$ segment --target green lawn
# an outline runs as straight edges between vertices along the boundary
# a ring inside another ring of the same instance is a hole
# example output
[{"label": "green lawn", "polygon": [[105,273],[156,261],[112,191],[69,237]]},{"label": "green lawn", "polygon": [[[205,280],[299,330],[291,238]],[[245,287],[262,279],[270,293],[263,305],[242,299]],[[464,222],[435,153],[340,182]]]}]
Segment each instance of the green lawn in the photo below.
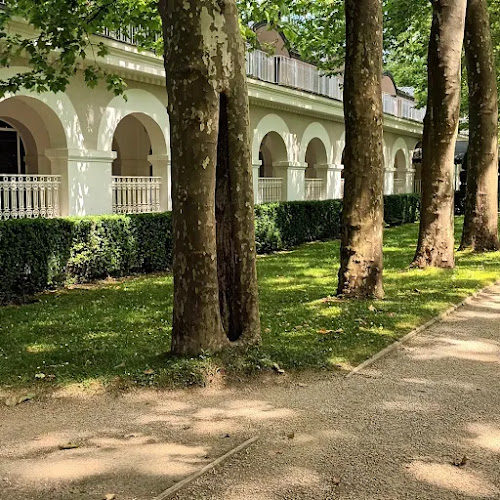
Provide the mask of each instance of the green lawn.
[{"label": "green lawn", "polygon": [[[258,258],[263,338],[263,345],[235,365],[234,356],[223,359],[206,356],[190,360],[179,360],[168,357],[172,307],[172,279],[169,275],[142,277],[90,287],[41,294],[33,304],[0,308],[0,384],[16,386],[38,385],[42,387],[79,382],[122,380],[146,384],[197,383],[205,373],[222,366],[230,373],[247,373],[278,363],[283,369],[349,367],[359,363],[409,331],[500,276],[500,253],[477,255],[470,253],[458,253],[456,270],[407,270],[414,252],[418,225],[409,225],[385,231],[385,280],[386,300],[379,302],[326,299],[336,290],[339,242],[324,242],[305,245],[293,251]],[[458,220],[457,235],[462,226]]]}]

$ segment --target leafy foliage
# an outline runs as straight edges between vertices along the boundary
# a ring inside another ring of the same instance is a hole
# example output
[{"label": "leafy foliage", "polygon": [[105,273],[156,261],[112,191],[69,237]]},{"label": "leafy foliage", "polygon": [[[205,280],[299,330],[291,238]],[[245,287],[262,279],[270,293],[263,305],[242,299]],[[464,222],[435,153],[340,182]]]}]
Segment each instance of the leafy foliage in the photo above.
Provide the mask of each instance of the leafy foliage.
[{"label": "leafy foliage", "polygon": [[386,67],[391,72],[399,86],[406,86],[415,88],[417,101],[423,106],[426,100],[427,78],[427,56],[432,17],[432,6],[428,0],[417,0],[410,2],[406,2],[399,0],[385,0],[384,10],[385,12],[384,27],[386,58]]},{"label": "leafy foliage", "polygon": [[[160,48],[154,33],[161,33],[160,23],[156,3],[150,0],[73,0],[69,3],[65,0],[7,0],[5,8],[0,10],[0,63],[4,68],[13,65],[19,57],[27,58],[30,70],[26,72],[16,74],[0,82],[0,95],[16,92],[23,88],[39,92],[65,90],[71,78],[78,70],[82,71],[87,84],[93,88],[101,79],[106,82],[108,89],[118,95],[126,89],[126,83],[116,75],[107,73],[101,63],[108,50],[103,41],[95,36],[107,30],[127,30],[130,25],[138,27],[134,37],[142,47],[154,50]],[[36,31],[34,36],[19,34],[26,31],[18,29],[23,24],[22,18]]]}]

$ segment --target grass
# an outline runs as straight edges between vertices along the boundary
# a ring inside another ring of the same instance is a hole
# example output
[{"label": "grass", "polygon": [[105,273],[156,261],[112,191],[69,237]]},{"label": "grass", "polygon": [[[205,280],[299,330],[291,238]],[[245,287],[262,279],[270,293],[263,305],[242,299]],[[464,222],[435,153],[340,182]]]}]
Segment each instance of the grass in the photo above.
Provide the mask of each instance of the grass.
[{"label": "grass", "polygon": [[[32,304],[0,308],[0,385],[13,387],[38,386],[49,387],[66,384],[120,381],[159,386],[199,383],[206,375],[221,367],[233,374],[250,373],[276,364],[285,369],[303,369],[348,368],[361,362],[406,333],[500,276],[500,252],[481,255],[465,252],[458,253],[456,270],[407,270],[414,252],[418,226],[413,224],[385,231],[385,281],[386,299],[382,301],[338,301],[328,298],[336,289],[339,247],[338,241],[308,244],[289,252],[259,258],[258,264],[263,338],[262,346],[237,360],[234,356],[212,357],[208,355],[193,359],[175,359],[165,355],[169,348],[172,307],[172,279],[170,275],[142,277],[43,294]],[[457,238],[461,229],[461,221],[457,220]]]}]

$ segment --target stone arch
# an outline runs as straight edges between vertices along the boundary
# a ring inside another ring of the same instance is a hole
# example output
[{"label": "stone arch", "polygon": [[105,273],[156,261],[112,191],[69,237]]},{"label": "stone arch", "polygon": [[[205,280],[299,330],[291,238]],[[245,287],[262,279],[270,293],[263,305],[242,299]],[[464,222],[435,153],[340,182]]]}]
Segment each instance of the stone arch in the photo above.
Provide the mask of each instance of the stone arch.
[{"label": "stone arch", "polygon": [[[84,138],[77,113],[70,99],[66,93],[61,92],[55,93],[49,92],[40,94],[23,89],[14,94],[7,94],[0,99],[0,105],[14,99],[16,103],[23,103],[36,113],[41,121],[45,126],[49,143],[52,148],[80,149],[84,149]],[[2,74],[4,79],[9,78],[18,74],[30,71],[30,68],[20,66],[2,69]],[[26,127],[32,129],[29,125],[25,124]],[[7,114],[2,112],[4,116]]]},{"label": "stone arch", "polygon": [[320,138],[314,137],[309,141],[304,159],[304,161],[307,165],[305,174],[306,178],[318,178],[318,171],[317,166],[320,165],[324,167],[328,164],[328,155],[327,150],[324,143]]},{"label": "stone arch", "polygon": [[113,175],[130,176],[148,176],[152,175],[151,157],[159,150],[164,152],[165,142],[163,141],[154,142],[155,136],[151,137],[150,130],[158,130],[155,125],[150,123],[148,128],[143,124],[148,122],[151,118],[137,113],[132,113],[127,115],[118,123],[113,136],[112,149],[116,154],[116,158],[113,163]]},{"label": "stone arch", "polygon": [[395,142],[392,148],[392,153],[390,163],[389,165],[394,168],[396,168],[396,158],[399,153],[400,155],[399,159],[402,158],[400,153],[404,154],[404,167],[405,169],[409,168],[410,162],[408,147],[404,139],[399,137]]},{"label": "stone arch", "polygon": [[[0,100],[0,120],[14,128],[18,132],[23,144],[24,150],[25,174],[49,174],[59,173],[54,170],[50,159],[54,151],[60,151],[59,157],[67,159],[68,150],[80,148],[83,143],[83,138],[76,113],[71,103],[65,94],[54,96],[56,94],[38,95],[22,91],[15,95],[7,95]],[[72,117],[68,115],[74,113]]]},{"label": "stone arch", "polygon": [[398,149],[395,155],[394,166],[394,194],[403,194],[406,190],[407,160],[403,149]]},{"label": "stone arch", "polygon": [[275,165],[287,163],[288,159],[288,153],[285,142],[282,136],[275,131],[271,131],[264,136],[260,145],[258,156],[260,163],[259,177],[277,177]]},{"label": "stone arch", "polygon": [[324,163],[332,163],[333,150],[330,138],[328,133],[324,126],[318,122],[314,122],[309,125],[302,136],[301,145],[299,156],[299,162],[305,163],[306,161],[307,152],[312,141],[316,140],[322,143],[325,153]]},{"label": "stone arch", "polygon": [[98,137],[98,150],[103,151],[112,151],[113,141],[117,128],[122,120],[131,115],[140,122],[146,131],[151,142],[152,154],[156,156],[165,155],[169,155],[169,145],[170,141],[169,136],[169,121],[167,109],[163,103],[152,94],[144,90],[136,89],[126,91],[127,101],[121,96],[113,98],[107,105],[100,122]]},{"label": "stone arch", "polygon": [[294,147],[294,138],[284,120],[276,114],[268,114],[260,120],[254,131],[252,146],[252,154],[253,162],[257,163],[259,159],[262,144],[265,138],[270,134],[275,134],[281,137],[285,150],[285,157],[278,161],[294,161],[294,156],[293,151]]}]

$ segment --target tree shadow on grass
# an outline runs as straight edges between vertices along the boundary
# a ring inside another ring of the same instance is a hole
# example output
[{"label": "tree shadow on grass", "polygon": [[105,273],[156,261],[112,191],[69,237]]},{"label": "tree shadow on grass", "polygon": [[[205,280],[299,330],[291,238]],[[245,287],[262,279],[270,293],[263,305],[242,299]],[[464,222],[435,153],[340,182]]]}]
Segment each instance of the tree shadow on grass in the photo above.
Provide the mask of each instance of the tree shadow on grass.
[{"label": "tree shadow on grass", "polygon": [[0,383],[22,385],[52,381],[60,384],[98,380],[108,381],[120,377],[145,385],[168,384],[173,380],[182,383],[202,383],[204,374],[224,365],[235,371],[254,372],[275,362],[284,368],[349,368],[369,357],[398,338],[496,278],[500,270],[499,253],[482,255],[459,253],[456,270],[408,270],[419,228],[414,224],[389,230],[385,234],[385,301],[340,301],[330,298],[336,291],[339,248],[339,241],[306,244],[292,251],[259,258],[258,264],[263,340],[263,345],[242,361],[230,356],[221,358],[206,356],[184,360],[164,356],[170,346],[173,283],[170,275],[141,277],[40,295],[38,303],[0,308]]}]

